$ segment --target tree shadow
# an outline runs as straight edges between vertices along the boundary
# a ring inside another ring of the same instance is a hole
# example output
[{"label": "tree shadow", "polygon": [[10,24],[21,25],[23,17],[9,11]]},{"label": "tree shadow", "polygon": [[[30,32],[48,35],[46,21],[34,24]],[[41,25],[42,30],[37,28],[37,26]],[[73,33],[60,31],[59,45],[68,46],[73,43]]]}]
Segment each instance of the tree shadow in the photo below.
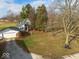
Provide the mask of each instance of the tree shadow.
[{"label": "tree shadow", "polygon": [[[27,47],[22,40],[15,40],[17,41],[12,40],[12,41],[5,42],[7,43],[3,45],[5,45],[3,49],[4,51],[3,50],[2,54],[5,53],[9,53],[10,54],[9,57],[3,56],[5,57],[1,58],[0,59],[8,59],[6,58],[11,59],[33,59],[31,54]],[[2,45],[2,47],[3,47],[3,46]]]},{"label": "tree shadow", "polygon": [[0,42],[0,59],[1,59],[2,55],[5,51],[6,42]]},{"label": "tree shadow", "polygon": [[27,47],[23,40],[16,40],[16,43],[26,52],[30,53],[30,52]]},{"label": "tree shadow", "polygon": [[25,30],[23,33],[23,31],[17,34],[19,35],[16,36],[20,36],[15,39],[24,38],[31,35],[29,32],[25,32]]}]

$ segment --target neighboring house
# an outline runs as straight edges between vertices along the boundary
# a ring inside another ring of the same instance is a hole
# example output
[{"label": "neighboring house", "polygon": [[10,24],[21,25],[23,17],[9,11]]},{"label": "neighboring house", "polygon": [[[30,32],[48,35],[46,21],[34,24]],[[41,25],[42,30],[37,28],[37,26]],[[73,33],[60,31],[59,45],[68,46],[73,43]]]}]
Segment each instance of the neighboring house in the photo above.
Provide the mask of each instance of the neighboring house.
[{"label": "neighboring house", "polygon": [[22,31],[24,31],[28,32],[31,26],[31,21],[28,19],[24,19],[23,21],[19,22],[20,23],[16,26]]},{"label": "neighboring house", "polygon": [[0,31],[0,39],[7,38],[14,38],[18,35],[16,34],[20,32],[20,31],[21,30],[15,27],[9,27],[1,30]]},{"label": "neighboring house", "polygon": [[0,31],[0,39],[9,38],[15,38],[19,32],[20,32],[24,31],[29,32],[30,26],[31,28],[31,23],[29,19],[25,20],[27,19],[23,20],[23,21],[19,23],[17,27],[11,27],[5,28],[1,30]]}]

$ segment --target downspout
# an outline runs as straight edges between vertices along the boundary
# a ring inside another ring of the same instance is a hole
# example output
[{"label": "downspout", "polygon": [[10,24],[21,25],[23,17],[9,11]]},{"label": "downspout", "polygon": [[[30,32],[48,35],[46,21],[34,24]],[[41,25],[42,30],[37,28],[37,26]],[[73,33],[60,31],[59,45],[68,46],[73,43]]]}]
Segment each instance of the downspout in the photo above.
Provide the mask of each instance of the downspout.
[{"label": "downspout", "polygon": [[4,36],[2,31],[2,39],[4,39]]}]

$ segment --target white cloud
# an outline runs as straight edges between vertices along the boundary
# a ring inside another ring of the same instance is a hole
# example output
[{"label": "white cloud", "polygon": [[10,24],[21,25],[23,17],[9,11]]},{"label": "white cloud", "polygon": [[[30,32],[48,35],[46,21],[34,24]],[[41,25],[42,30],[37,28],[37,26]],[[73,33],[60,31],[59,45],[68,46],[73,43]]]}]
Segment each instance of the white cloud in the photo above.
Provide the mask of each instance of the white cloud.
[{"label": "white cloud", "polygon": [[[1,13],[0,11],[0,17],[7,15],[7,13],[9,10],[16,14],[18,14],[21,10],[22,7],[25,3],[23,4],[18,4],[13,1],[15,0],[0,0],[0,9]],[[49,2],[53,1],[54,0],[49,1],[51,0],[35,0],[37,1],[33,1],[29,3],[33,6],[32,7],[38,8],[37,7],[42,5],[43,4],[47,5],[45,6],[48,7]],[[4,11],[2,10],[5,9]],[[3,12],[6,11],[5,13]],[[19,1],[20,1],[21,0],[19,0]],[[27,4],[28,3],[26,3],[26,4]],[[2,13],[3,13],[3,14],[2,15]]]},{"label": "white cloud", "polygon": [[[0,0],[0,9],[1,13],[0,11],[0,17],[6,16],[5,15],[5,13],[6,15],[9,10],[16,14],[18,14],[21,10],[22,6],[23,5],[14,3],[14,0]],[[6,13],[3,12],[6,11]],[[4,9],[6,10],[3,10]]]},{"label": "white cloud", "polygon": [[33,6],[32,7],[38,8],[37,7],[42,5],[43,3],[44,5],[44,1],[40,0],[42,1],[39,0],[37,1],[36,1],[29,3]]},{"label": "white cloud", "polygon": [[17,14],[21,11],[22,5],[16,4],[8,4],[7,6],[7,10],[11,10],[13,13]]},{"label": "white cloud", "polygon": [[49,2],[52,2],[50,0],[44,1],[46,0],[38,0],[30,3],[32,6],[33,7],[36,9],[37,9],[37,7],[42,5],[43,3],[48,9]]},{"label": "white cloud", "polygon": [[6,3],[2,0],[0,0],[0,10],[2,7],[3,9],[5,5],[6,7]]}]

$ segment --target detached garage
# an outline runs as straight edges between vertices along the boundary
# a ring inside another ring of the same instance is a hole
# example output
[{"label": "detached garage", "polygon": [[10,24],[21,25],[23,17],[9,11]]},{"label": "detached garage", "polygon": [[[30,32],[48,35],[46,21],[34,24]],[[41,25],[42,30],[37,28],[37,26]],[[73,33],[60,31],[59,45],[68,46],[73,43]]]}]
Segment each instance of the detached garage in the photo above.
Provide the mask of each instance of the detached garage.
[{"label": "detached garage", "polygon": [[0,31],[0,39],[7,38],[16,38],[18,33],[20,32],[20,29],[19,29],[15,27],[9,27],[7,28],[6,28]]}]

